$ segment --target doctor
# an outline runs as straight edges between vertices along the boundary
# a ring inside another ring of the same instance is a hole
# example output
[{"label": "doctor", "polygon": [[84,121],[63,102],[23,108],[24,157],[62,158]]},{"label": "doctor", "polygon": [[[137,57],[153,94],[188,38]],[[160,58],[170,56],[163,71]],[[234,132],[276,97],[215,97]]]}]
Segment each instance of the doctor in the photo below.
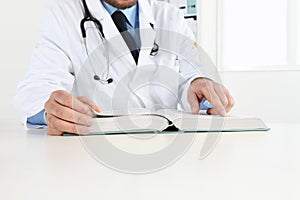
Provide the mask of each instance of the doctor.
[{"label": "doctor", "polygon": [[[206,111],[210,114],[225,116],[232,109],[234,102],[227,89],[222,85],[214,81],[215,77],[211,76],[206,61],[199,55],[193,34],[178,9],[169,4],[152,0],[61,0],[55,2],[45,11],[40,30],[40,37],[33,53],[29,70],[25,78],[18,86],[15,104],[24,125],[47,125],[49,135],[60,135],[64,132],[87,134],[92,126],[93,109],[97,111],[122,108],[126,105],[151,109],[170,108],[177,108],[177,102],[185,110],[197,113],[204,107],[201,103],[204,99],[208,100],[213,106]],[[137,76],[139,86],[144,84],[140,80],[148,81],[159,80],[172,83],[172,91],[159,88],[154,84],[139,88],[134,91],[128,86],[128,76],[131,82]],[[82,71],[82,67],[86,65],[89,56],[93,57],[95,53],[99,57],[104,57],[106,61],[99,65],[89,65]],[[123,93],[134,94],[132,98],[124,99]],[[74,93],[74,85],[80,86],[79,93]],[[119,52],[117,57],[113,57],[112,52]],[[178,74],[182,79],[177,78],[171,74]],[[165,49],[172,48],[172,54]],[[113,60],[108,59],[112,56]],[[82,76],[83,72],[87,73]]]}]

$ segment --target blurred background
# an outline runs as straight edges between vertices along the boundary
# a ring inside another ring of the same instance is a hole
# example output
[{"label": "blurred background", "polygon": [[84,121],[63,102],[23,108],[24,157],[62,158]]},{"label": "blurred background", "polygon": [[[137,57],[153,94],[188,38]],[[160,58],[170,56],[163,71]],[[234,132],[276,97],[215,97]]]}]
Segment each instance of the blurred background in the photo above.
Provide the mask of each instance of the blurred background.
[{"label": "blurred background", "polygon": [[[298,105],[300,99],[300,0],[164,0],[175,5],[181,10],[196,36],[199,43],[207,52],[215,63],[219,70],[224,84],[228,87],[235,99],[236,105],[231,114],[258,116],[270,123],[300,123],[300,109]],[[0,107],[0,120],[10,119],[17,120],[13,104],[13,100],[18,82],[23,79],[28,68],[30,56],[38,36],[38,28],[43,10],[52,0],[38,0],[16,1],[6,1],[0,9],[0,24],[1,28],[0,47],[0,66],[2,70],[0,77],[1,102]]]}]

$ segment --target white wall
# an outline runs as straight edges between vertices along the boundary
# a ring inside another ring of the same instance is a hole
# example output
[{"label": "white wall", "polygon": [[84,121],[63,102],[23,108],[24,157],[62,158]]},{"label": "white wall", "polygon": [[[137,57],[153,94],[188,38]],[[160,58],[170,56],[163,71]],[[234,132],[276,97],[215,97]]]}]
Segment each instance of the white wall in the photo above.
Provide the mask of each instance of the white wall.
[{"label": "white wall", "polygon": [[231,114],[258,116],[268,122],[285,123],[300,123],[300,71],[272,71],[250,72],[232,72],[228,71],[226,72],[222,72],[223,82],[230,90],[235,99],[236,104]]},{"label": "white wall", "polygon": [[[224,83],[228,86],[236,100],[236,106],[233,111],[234,114],[256,115],[270,122],[285,122],[300,123],[300,109],[298,105],[300,101],[300,71],[272,72],[273,71],[265,72],[222,72]],[[47,1],[34,0],[26,1],[7,1],[4,5],[0,7],[0,24],[1,28],[0,47],[1,56],[0,63],[0,67],[3,71],[0,74],[0,86],[1,96],[0,111],[1,113],[0,118],[16,118],[15,112],[13,106],[12,100],[15,93],[17,83],[23,78],[28,66],[29,58],[37,37],[39,20],[42,12],[42,8],[46,5]],[[5,20],[9,17],[9,21]],[[13,13],[12,17],[10,13]]]},{"label": "white wall", "polygon": [[47,1],[43,0],[38,0],[16,1],[15,0],[3,2],[0,8],[0,25],[1,29],[0,38],[0,68],[2,71],[0,74],[0,88],[1,94],[0,113],[0,118],[16,118],[12,100],[15,94],[17,82],[23,78],[28,66],[29,58],[37,37],[38,31],[38,25],[40,20],[43,7],[46,5]]}]

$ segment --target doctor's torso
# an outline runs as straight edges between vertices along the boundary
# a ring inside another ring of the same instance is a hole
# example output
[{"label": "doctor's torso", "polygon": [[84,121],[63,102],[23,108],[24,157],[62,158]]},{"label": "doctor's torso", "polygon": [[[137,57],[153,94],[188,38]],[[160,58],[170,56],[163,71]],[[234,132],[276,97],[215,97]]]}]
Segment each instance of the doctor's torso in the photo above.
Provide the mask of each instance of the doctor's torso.
[{"label": "doctor's torso", "polygon": [[[23,96],[16,103],[21,105],[30,97],[36,104],[25,107],[20,112],[29,115],[42,109],[49,96],[53,91],[63,89],[79,96],[86,96],[97,103],[103,110],[120,109],[126,109],[132,107],[145,107],[150,109],[171,108],[176,108],[180,99],[186,99],[181,90],[189,84],[188,80],[200,75],[192,67],[184,66],[188,63],[188,59],[179,61],[178,57],[188,57],[192,47],[183,47],[182,43],[193,44],[194,36],[184,20],[183,15],[172,5],[154,0],[139,0],[139,20],[141,48],[139,54],[138,64],[136,64],[126,44],[115,25],[110,15],[103,6],[100,0],[86,0],[90,13],[101,22],[108,46],[104,45],[94,24],[89,22],[86,26],[87,34],[87,49],[85,46],[80,27],[80,23],[84,16],[82,0],[62,0],[51,4],[45,11],[40,30],[40,38],[33,53],[30,69],[27,75],[27,79],[19,86],[19,96]],[[109,84],[103,84],[93,78],[95,73],[103,78],[107,75],[114,80]],[[156,56],[150,55],[154,43],[159,44],[159,50]],[[107,65],[107,55],[110,59]]]}]

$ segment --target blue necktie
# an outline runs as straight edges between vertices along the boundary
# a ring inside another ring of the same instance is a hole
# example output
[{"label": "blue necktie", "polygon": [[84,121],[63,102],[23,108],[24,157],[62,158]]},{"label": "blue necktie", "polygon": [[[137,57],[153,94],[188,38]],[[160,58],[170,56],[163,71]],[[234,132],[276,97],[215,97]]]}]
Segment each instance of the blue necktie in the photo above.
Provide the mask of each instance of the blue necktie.
[{"label": "blue necktie", "polygon": [[125,15],[120,11],[115,11],[111,16],[117,28],[121,34],[128,47],[129,48],[134,59],[137,65],[138,61],[139,53],[138,48],[134,39],[130,33],[128,31],[127,25],[128,21]]}]

